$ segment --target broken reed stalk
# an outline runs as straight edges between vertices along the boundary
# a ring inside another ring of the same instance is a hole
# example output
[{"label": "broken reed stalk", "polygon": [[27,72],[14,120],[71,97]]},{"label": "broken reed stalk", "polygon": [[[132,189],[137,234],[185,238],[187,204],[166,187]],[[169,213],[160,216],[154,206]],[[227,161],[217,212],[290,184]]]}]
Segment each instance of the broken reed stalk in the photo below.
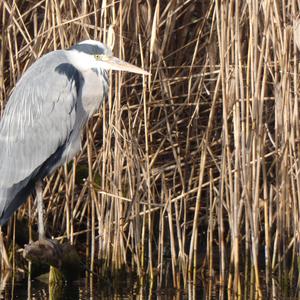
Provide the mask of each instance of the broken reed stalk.
[{"label": "broken reed stalk", "polygon": [[[261,294],[262,283],[270,281],[271,274],[275,272],[283,278],[288,274],[300,272],[297,257],[299,253],[299,225],[300,165],[298,84],[299,80],[296,43],[299,43],[299,22],[292,18],[300,8],[297,0],[268,1],[181,1],[151,1],[145,2],[119,1],[86,1],[78,7],[71,1],[42,0],[35,4],[2,0],[0,4],[1,21],[0,78],[0,113],[2,113],[10,92],[22,74],[38,56],[55,49],[66,48],[83,39],[91,38],[106,41],[108,29],[111,24],[115,32],[115,53],[122,58],[151,71],[151,78],[142,78],[133,74],[112,74],[108,98],[91,121],[85,134],[82,150],[72,165],[68,164],[46,180],[44,193],[48,230],[55,236],[67,236],[74,245],[85,243],[87,264],[91,271],[97,272],[98,260],[103,261],[106,268],[114,272],[129,264],[143,280],[146,273],[152,279],[156,274],[158,287],[166,285],[165,273],[169,273],[173,285],[180,288],[181,278],[186,288],[189,279],[195,278],[203,266],[207,267],[209,275],[216,274],[220,282],[232,288],[229,292],[241,294],[244,283],[253,280],[255,287],[248,292]],[[28,218],[28,209],[26,205],[18,211],[18,218]],[[248,280],[239,274],[247,269],[247,259],[251,266]],[[129,207],[128,220],[124,219]],[[31,213],[36,216],[34,205]]]}]

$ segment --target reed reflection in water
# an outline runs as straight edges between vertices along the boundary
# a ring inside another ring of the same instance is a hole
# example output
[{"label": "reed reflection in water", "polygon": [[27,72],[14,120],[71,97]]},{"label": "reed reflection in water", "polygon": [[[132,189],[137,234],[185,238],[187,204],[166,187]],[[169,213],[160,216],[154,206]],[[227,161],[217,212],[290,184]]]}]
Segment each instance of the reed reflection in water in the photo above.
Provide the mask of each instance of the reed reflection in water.
[{"label": "reed reflection in water", "polygon": [[[121,281],[116,284],[103,283],[92,276],[88,276],[71,284],[66,284],[63,286],[56,285],[50,286],[46,275],[32,281],[30,277],[18,278],[10,271],[0,276],[0,299],[65,299],[63,300],[88,299],[92,300],[99,299],[169,299],[173,300],[186,299],[215,299],[224,300],[229,299],[299,299],[300,294],[298,289],[290,290],[281,288],[276,278],[271,280],[271,286],[265,287],[260,291],[255,290],[255,285],[253,281],[253,276],[249,276],[248,280],[243,283],[248,284],[244,286],[241,295],[234,294],[233,290],[228,290],[228,287],[219,284],[214,280],[199,280],[197,284],[189,283],[186,290],[178,290],[173,288],[165,289],[157,289],[148,285],[139,286],[137,282],[131,282]],[[262,298],[258,296],[263,294]]]}]

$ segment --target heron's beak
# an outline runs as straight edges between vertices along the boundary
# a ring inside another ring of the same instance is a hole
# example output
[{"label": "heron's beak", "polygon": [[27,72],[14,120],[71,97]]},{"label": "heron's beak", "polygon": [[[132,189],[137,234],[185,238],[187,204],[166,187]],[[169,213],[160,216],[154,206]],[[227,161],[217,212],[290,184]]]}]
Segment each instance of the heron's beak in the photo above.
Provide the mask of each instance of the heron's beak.
[{"label": "heron's beak", "polygon": [[132,64],[128,63],[113,56],[103,55],[102,54],[100,59],[101,65],[101,67],[111,70],[125,71],[139,74],[148,75],[150,73]]}]

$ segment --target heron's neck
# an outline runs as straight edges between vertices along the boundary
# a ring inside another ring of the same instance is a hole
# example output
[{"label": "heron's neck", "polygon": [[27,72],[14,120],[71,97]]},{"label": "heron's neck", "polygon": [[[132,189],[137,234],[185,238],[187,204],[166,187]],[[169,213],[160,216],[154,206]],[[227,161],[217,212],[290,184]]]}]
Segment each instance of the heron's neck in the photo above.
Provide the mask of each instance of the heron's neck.
[{"label": "heron's neck", "polygon": [[67,50],[66,53],[67,57],[70,62],[77,70],[81,72],[85,78],[85,74],[90,73],[92,70],[102,82],[105,93],[107,93],[108,89],[109,81],[109,75],[107,70],[99,67],[99,65],[97,66],[94,61],[94,58],[90,55],[79,52],[75,50]]}]

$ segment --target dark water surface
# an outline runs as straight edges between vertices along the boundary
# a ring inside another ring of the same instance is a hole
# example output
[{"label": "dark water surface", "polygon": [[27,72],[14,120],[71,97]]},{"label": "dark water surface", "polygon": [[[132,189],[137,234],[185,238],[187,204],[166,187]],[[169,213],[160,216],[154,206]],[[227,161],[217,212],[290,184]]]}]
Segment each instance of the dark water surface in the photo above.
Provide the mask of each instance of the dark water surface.
[{"label": "dark water surface", "polygon": [[138,283],[131,280],[125,281],[118,281],[117,285],[109,281],[103,282],[90,277],[84,278],[70,284],[66,284],[62,287],[57,286],[50,288],[48,284],[48,278],[45,276],[41,278],[32,280],[24,279],[16,279],[9,273],[5,275],[1,274],[0,289],[0,300],[5,299],[61,299],[65,300],[88,299],[92,300],[101,299],[169,299],[173,300],[186,299],[218,299],[222,300],[229,299],[276,299],[281,300],[300,299],[300,294],[297,286],[293,289],[280,288],[278,282],[274,278],[268,291],[265,286],[262,290],[262,298],[259,298],[251,283],[247,288],[243,287],[242,295],[236,296],[230,293],[227,287],[218,285],[214,280],[198,280],[197,285],[189,284],[185,291],[173,289],[167,289],[159,290],[155,288],[145,287],[138,286]]},{"label": "dark water surface", "polygon": [[[27,280],[15,280],[9,275],[1,280],[0,289],[0,299],[61,299],[65,300],[88,299],[94,300],[95,299],[175,299],[200,299],[194,296],[189,297],[188,292],[179,291],[175,289],[156,290],[152,290],[148,287],[137,287],[137,284],[130,285],[126,282],[120,282],[117,287],[112,286],[108,283],[101,283],[89,278],[76,281],[71,284],[67,284],[61,287],[57,286],[50,289],[46,280],[34,279],[29,281]],[[201,292],[199,294],[200,297]]]}]

